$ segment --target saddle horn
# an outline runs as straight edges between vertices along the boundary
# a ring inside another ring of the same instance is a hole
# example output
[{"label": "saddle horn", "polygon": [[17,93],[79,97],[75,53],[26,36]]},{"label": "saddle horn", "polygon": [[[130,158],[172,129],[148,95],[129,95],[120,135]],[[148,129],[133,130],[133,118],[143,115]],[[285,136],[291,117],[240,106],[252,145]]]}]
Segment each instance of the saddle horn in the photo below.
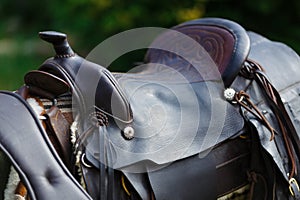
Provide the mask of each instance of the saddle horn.
[{"label": "saddle horn", "polygon": [[43,40],[50,43],[54,46],[55,51],[57,55],[58,56],[75,55],[74,51],[72,49],[69,44],[67,40],[67,36],[66,34],[54,31],[42,31],[44,32],[39,32],[39,37]]}]

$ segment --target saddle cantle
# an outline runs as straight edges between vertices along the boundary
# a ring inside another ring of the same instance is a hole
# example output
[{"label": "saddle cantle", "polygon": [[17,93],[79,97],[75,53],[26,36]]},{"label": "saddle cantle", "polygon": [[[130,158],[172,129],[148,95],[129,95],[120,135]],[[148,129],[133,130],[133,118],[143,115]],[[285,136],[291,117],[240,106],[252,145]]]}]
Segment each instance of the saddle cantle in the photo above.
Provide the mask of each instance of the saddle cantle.
[{"label": "saddle cantle", "polygon": [[[184,59],[186,58],[190,58],[198,60],[198,64],[200,68],[205,60],[205,54],[214,61],[215,65],[212,65],[210,70],[214,70],[213,67],[216,66],[224,82],[225,87],[229,87],[240,70],[250,51],[250,40],[245,30],[241,26],[234,22],[225,19],[215,18],[205,18],[190,21],[171,28],[171,30],[177,31],[195,40],[201,47],[199,47],[195,44],[189,42],[179,34],[172,32],[167,32],[158,36],[150,46],[146,54],[145,59],[145,63],[157,63],[164,64],[177,70],[184,74],[189,73],[187,79],[192,79],[195,75],[199,77],[199,73],[188,71],[198,67],[196,66],[189,68],[193,61]],[[203,75],[212,73],[209,71],[205,71],[205,73],[200,73]]]}]

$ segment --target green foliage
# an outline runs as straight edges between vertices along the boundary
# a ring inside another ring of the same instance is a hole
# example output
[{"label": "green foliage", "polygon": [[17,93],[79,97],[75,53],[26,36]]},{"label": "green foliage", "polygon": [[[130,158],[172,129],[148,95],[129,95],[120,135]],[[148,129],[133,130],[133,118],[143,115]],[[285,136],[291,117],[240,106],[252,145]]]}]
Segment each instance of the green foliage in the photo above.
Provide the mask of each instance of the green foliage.
[{"label": "green foliage", "polygon": [[238,0],[211,0],[206,5],[206,11],[205,16],[216,16],[231,19],[239,23],[248,30],[253,30],[251,31],[257,32],[273,40],[280,41],[290,46],[300,54],[300,11],[300,0],[291,0],[287,1],[281,0],[246,0],[242,1]]},{"label": "green foliage", "polygon": [[[73,47],[80,55],[84,56],[98,44],[108,37],[131,28],[150,26],[163,27],[167,28],[188,20],[204,17],[223,17],[236,21],[246,28],[262,34],[271,39],[281,41],[288,44],[299,53],[300,51],[300,29],[299,25],[300,19],[300,1],[296,0],[287,1],[283,0],[195,0],[188,1],[174,0],[155,1],[151,0],[128,1],[114,0],[68,0],[64,1],[54,0],[33,0],[27,1],[17,0],[13,1],[7,0],[1,0],[0,9],[0,89],[14,89],[22,83],[23,76],[26,71],[37,68],[43,60],[53,54],[53,50],[43,42],[38,40],[37,33],[43,30],[55,30],[67,33],[69,37],[69,40]],[[142,60],[142,53],[137,53],[114,63],[113,70],[119,70],[123,71],[127,69],[131,62]],[[14,41],[9,44],[3,46],[3,40]]]}]

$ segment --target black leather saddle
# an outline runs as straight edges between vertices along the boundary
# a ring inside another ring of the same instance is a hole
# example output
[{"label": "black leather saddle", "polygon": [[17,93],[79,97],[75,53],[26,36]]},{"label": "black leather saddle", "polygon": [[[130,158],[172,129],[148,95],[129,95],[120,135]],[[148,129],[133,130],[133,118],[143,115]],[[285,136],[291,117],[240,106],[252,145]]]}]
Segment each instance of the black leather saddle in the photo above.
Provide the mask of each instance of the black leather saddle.
[{"label": "black leather saddle", "polygon": [[[281,46],[273,50],[274,44],[257,35],[245,31],[240,25],[224,19],[206,18],[181,24],[163,33],[150,45],[143,64],[127,73],[111,73],[106,68],[88,61],[74,53],[69,45],[65,34],[54,32],[41,32],[40,37],[54,45],[56,56],[45,61],[38,70],[27,74],[24,82],[34,94],[54,99],[63,93],[72,92],[74,116],[78,116],[78,137],[75,147],[86,155],[84,168],[91,167],[97,172],[85,171],[93,177],[89,181],[96,183],[88,193],[93,197],[99,197],[99,193],[106,192],[98,190],[114,187],[110,181],[114,182],[114,169],[122,171],[142,198],[144,189],[140,181],[141,176],[131,174],[148,172],[147,179],[156,198],[163,199],[181,194],[185,197],[194,197],[198,192],[196,187],[191,193],[175,184],[177,191],[170,195],[165,192],[170,180],[174,182],[180,180],[187,184],[195,173],[194,181],[201,178],[196,168],[204,165],[205,170],[215,170],[214,162],[206,162],[205,158],[198,162],[198,158],[203,158],[218,144],[237,135],[244,127],[244,119],[239,112],[239,106],[235,107],[223,97],[224,90],[233,84],[238,89],[247,88],[257,104],[261,101],[257,87],[248,86],[250,81],[236,77],[248,56],[250,45],[249,34],[254,51],[250,52],[250,58],[263,62],[267,65],[279,64],[272,54],[279,54],[281,47],[286,54],[280,54],[282,59],[296,58],[290,61],[292,72],[297,70],[299,58]],[[74,186],[74,195],[81,193],[80,198],[86,199],[90,198],[66,171],[42,130],[38,130],[43,134],[24,132],[36,140],[44,140],[44,144],[34,148],[39,150],[50,159],[52,168],[48,169],[44,164],[40,165],[39,173],[50,178],[45,187],[50,188],[53,179],[56,175],[66,174],[68,178],[63,178],[53,183],[60,191]],[[1,146],[10,156],[29,187],[35,189],[40,187],[39,181],[30,175],[30,163],[38,161],[34,158],[26,160],[21,155],[20,149],[14,149],[12,140],[5,136],[3,127],[12,129],[11,123],[0,127],[1,141],[8,145]],[[0,97],[11,103],[19,102],[19,108],[24,110],[24,115],[33,128],[42,129],[29,107],[16,95],[3,92]],[[190,166],[196,166],[188,176],[184,175],[172,176],[179,172],[183,172]],[[257,127],[260,135],[263,126],[254,118],[250,118]],[[278,81],[275,85],[282,89],[286,89],[286,83]],[[31,192],[31,196],[48,197],[48,194]],[[263,52],[265,44],[270,49],[267,60]],[[161,181],[161,176],[170,175],[166,181]],[[275,71],[271,76],[277,78],[281,76]],[[289,79],[292,87],[297,79]],[[28,142],[28,152],[32,153],[32,149]],[[7,108],[1,106],[2,111],[7,112]],[[4,124],[8,121],[4,118],[0,118]],[[16,118],[21,121],[23,114]],[[265,148],[272,156],[271,149]],[[13,119],[14,111],[9,117]],[[291,114],[298,113],[293,109]],[[268,143],[263,141],[263,145]]]},{"label": "black leather saddle", "polygon": [[[99,140],[102,134],[108,138],[106,146],[112,152],[110,164],[112,168],[122,169],[131,167],[137,163],[146,163],[147,167],[152,166],[158,166],[202,152],[212,147],[216,144],[236,134],[243,126],[243,119],[239,114],[222,96],[222,91],[230,85],[242,66],[249,52],[250,45],[248,35],[240,25],[228,20],[213,18],[207,18],[193,21],[179,25],[163,33],[151,44],[145,58],[145,64],[138,67],[129,73],[122,74],[118,73],[112,74],[103,67],[87,61],[75,54],[69,46],[64,34],[53,32],[46,32],[40,33],[41,38],[53,44],[57,54],[54,58],[48,59],[38,70],[52,74],[66,81],[71,87],[74,96],[74,100],[78,102],[80,112],[90,114],[94,109],[109,118],[108,126],[100,127],[91,135],[86,143],[86,152],[88,160],[98,167],[101,151]],[[134,137],[129,140],[124,137],[124,130],[129,127],[134,131]],[[83,129],[87,129],[90,123],[84,123]],[[29,80],[37,77],[32,75]]]}]

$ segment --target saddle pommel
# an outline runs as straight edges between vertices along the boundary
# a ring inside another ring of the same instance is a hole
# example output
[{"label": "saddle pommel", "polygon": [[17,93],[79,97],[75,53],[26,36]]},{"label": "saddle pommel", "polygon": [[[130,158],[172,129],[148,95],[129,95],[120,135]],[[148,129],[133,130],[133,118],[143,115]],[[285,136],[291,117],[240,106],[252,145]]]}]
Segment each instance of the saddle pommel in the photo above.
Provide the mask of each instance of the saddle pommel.
[{"label": "saddle pommel", "polygon": [[39,32],[39,37],[43,40],[50,43],[54,46],[55,51],[58,57],[59,56],[73,56],[74,54],[74,52],[70,46],[67,40],[67,36],[66,34],[54,31],[45,31],[43,32]]}]

